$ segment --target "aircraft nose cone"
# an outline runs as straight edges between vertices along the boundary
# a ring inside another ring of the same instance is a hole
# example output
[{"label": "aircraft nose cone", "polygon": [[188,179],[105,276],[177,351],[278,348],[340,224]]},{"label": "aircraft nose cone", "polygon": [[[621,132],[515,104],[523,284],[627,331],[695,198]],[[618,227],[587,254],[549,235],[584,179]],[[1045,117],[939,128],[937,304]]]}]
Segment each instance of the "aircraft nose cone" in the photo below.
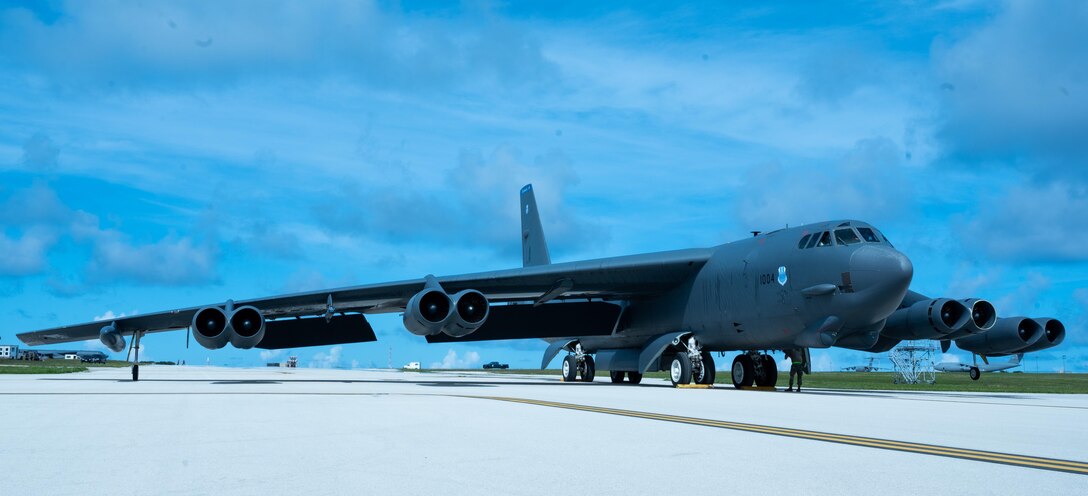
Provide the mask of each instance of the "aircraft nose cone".
[{"label": "aircraft nose cone", "polygon": [[894,249],[882,246],[861,246],[851,256],[849,266],[854,278],[855,286],[862,285],[866,287],[881,286],[893,286],[907,288],[913,276],[913,265],[906,256]]}]

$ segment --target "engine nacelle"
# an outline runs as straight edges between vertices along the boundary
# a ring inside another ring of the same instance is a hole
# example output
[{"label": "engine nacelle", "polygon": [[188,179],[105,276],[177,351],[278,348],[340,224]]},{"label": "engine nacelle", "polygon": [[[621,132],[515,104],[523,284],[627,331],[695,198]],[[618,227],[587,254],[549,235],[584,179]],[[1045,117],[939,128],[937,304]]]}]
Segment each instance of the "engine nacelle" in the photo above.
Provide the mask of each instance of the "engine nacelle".
[{"label": "engine nacelle", "polygon": [[444,334],[454,337],[461,337],[470,334],[482,326],[489,314],[489,304],[487,298],[477,290],[464,290],[455,294],[452,298],[455,310],[450,321],[443,329]]},{"label": "engine nacelle", "polygon": [[235,308],[229,319],[229,341],[235,348],[244,349],[249,349],[254,347],[264,338],[265,330],[264,318],[257,308],[250,306]]},{"label": "engine nacelle", "polygon": [[897,310],[888,318],[881,335],[900,340],[929,339],[940,339],[964,327],[970,319],[970,310],[964,303],[954,300],[942,298],[917,301],[909,307]]},{"label": "engine nacelle", "polygon": [[231,333],[229,321],[226,314],[220,307],[204,307],[194,315],[192,325],[192,333],[195,340],[202,346],[208,349],[219,349],[224,347],[230,339]]},{"label": "engine nacelle", "polygon": [[424,289],[410,299],[403,316],[403,321],[405,328],[414,334],[422,336],[434,335],[440,333],[453,317],[455,313],[451,299],[446,293],[438,289]]},{"label": "engine nacelle", "polygon": [[100,342],[114,352],[118,353],[124,351],[126,344],[126,340],[120,333],[113,324],[111,324],[100,328]]},{"label": "engine nacelle", "polygon": [[997,322],[997,314],[995,309],[992,304],[985,300],[972,298],[961,300],[970,310],[968,322],[961,328],[962,334],[978,334],[990,330]]},{"label": "engine nacelle", "polygon": [[1038,319],[1032,319],[1043,328],[1042,337],[1033,344],[1019,351],[1020,352],[1033,352],[1054,347],[1062,343],[1066,334],[1065,328],[1063,323],[1056,319],[1048,318],[1042,318]]},{"label": "engine nacelle", "polygon": [[1033,345],[1045,334],[1041,325],[1034,320],[1022,317],[1000,318],[993,327],[984,333],[955,340],[957,347],[970,352],[984,355],[1018,353]]}]

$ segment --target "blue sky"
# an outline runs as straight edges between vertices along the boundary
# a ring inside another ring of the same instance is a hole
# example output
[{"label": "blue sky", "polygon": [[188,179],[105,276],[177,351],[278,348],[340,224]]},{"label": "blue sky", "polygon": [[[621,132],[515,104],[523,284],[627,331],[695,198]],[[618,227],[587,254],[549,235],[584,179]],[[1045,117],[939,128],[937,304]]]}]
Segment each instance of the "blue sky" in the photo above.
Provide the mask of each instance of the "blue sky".
[{"label": "blue sky", "polygon": [[[914,289],[933,296],[988,298],[1003,315],[1057,316],[1070,331],[1064,346],[1029,357],[1028,370],[1057,369],[1064,354],[1069,368],[1088,371],[1088,30],[1088,6],[1082,2],[745,3],[607,2],[516,3],[348,2],[39,2],[4,2],[0,22],[0,342],[12,342],[17,332],[120,315],[325,287],[514,267],[520,263],[516,193],[523,183],[534,183],[554,260],[572,260],[718,244],[781,226],[844,217],[873,221],[915,262]],[[492,359],[534,367],[545,345],[536,341],[430,346],[403,330],[397,316],[372,317],[380,342],[292,351],[305,366],[372,366],[420,361],[425,365],[474,366]],[[253,351],[186,349],[184,332],[148,336],[143,353],[148,359],[251,366],[283,357]],[[863,353],[817,352],[817,365],[828,368],[862,363]]]}]

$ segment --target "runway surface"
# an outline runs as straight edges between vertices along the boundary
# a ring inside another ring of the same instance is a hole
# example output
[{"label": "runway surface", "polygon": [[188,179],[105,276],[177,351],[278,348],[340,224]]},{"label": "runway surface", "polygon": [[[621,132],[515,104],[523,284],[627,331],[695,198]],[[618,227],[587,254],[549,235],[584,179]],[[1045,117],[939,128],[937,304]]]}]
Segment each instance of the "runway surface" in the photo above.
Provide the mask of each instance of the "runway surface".
[{"label": "runway surface", "polygon": [[42,376],[0,375],[0,467],[4,467],[4,488],[15,494],[159,493],[166,494],[338,493],[343,494],[533,494],[589,491],[593,494],[639,494],[651,491],[770,491],[794,494],[852,494],[875,491],[894,494],[1078,493],[1088,481],[1088,395],[1051,395],[834,391],[783,392],[677,389],[650,379],[642,386],[614,385],[600,378],[594,383],[560,383],[555,376],[515,376],[481,373],[425,373],[369,370],[255,369],[143,366],[139,384],[128,381],[128,369],[99,369],[86,373]]}]

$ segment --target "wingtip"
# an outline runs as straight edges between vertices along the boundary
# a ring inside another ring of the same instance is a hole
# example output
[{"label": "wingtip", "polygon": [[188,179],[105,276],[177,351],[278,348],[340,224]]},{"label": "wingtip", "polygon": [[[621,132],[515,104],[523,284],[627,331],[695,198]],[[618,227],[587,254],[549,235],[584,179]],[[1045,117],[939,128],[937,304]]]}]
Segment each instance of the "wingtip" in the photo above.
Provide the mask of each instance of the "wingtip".
[{"label": "wingtip", "polygon": [[521,188],[521,194],[529,193],[532,189],[532,184],[530,183],[525,185]]}]

